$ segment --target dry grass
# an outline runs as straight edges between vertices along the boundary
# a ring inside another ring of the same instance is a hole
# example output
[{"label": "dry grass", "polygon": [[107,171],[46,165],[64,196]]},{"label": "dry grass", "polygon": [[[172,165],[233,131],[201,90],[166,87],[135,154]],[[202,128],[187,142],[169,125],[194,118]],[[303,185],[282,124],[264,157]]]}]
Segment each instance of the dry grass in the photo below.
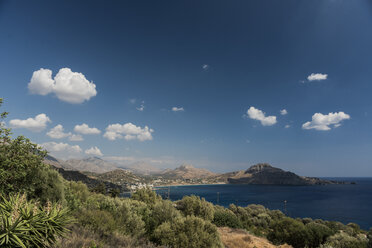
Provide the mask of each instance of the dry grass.
[{"label": "dry grass", "polygon": [[90,230],[76,224],[70,227],[71,232],[64,238],[60,239],[56,246],[53,248],[90,248],[94,247],[101,248],[153,248],[158,247],[145,240],[139,240],[128,236],[114,235],[106,236],[98,234]]},{"label": "dry grass", "polygon": [[287,245],[283,245],[277,246],[272,244],[267,240],[263,238],[257,237],[250,234],[247,231],[239,229],[234,229],[226,227],[221,227],[223,228],[218,228],[219,233],[222,241],[226,248],[292,248],[292,246]]}]

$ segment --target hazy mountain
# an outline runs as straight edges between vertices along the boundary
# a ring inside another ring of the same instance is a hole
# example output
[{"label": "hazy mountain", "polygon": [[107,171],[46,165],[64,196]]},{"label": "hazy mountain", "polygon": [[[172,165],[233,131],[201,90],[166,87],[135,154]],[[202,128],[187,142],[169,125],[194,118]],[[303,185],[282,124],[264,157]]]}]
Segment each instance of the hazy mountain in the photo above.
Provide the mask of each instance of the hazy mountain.
[{"label": "hazy mountain", "polygon": [[50,155],[47,155],[44,160],[44,163],[54,166],[56,168],[61,168],[65,170],[73,170],[75,169],[68,164],[67,164],[62,160],[56,158]]},{"label": "hazy mountain", "polygon": [[138,162],[134,163],[126,165],[118,165],[118,167],[128,170],[136,174],[143,175],[149,175],[161,173],[162,170],[161,169],[150,164],[145,162]]},{"label": "hazy mountain", "polygon": [[160,175],[166,178],[178,178],[187,179],[206,178],[216,176],[217,174],[205,169],[201,169],[193,167],[192,165],[184,164],[177,168],[172,170],[173,169],[168,169],[162,172]]},{"label": "hazy mountain", "polygon": [[[49,155],[47,155],[44,160],[44,163],[48,164],[52,166],[61,174],[63,178],[69,181],[80,181],[86,184],[89,188],[93,188],[97,186],[98,184],[103,183],[104,183],[107,189],[114,188],[122,189],[119,185],[104,179],[105,178],[94,178],[90,176],[88,176],[80,172],[72,166],[76,165],[76,163],[66,163],[65,161],[61,160]],[[95,159],[89,158],[88,157],[87,161],[90,161]],[[97,159],[99,158],[94,158]]]},{"label": "hazy mountain", "polygon": [[324,180],[317,178],[299,176],[292,172],[281,170],[283,169],[273,167],[268,164],[256,164],[245,171],[241,171],[224,174],[227,179],[227,183],[238,184],[255,184],[278,185],[319,185],[339,183],[339,182]]},{"label": "hazy mountain", "polygon": [[114,164],[101,159],[97,157],[88,157],[90,158],[78,159],[71,159],[64,161],[64,165],[73,169],[74,170],[78,171],[82,171],[98,173],[106,173],[104,172],[112,171],[118,169],[118,167]]},{"label": "hazy mountain", "polygon": [[97,178],[93,178],[82,173],[78,171],[70,170],[65,170],[62,168],[56,168],[57,171],[61,174],[63,178],[69,181],[83,182],[85,184],[90,188],[94,188],[98,186],[98,185],[102,183],[105,184],[106,189],[110,189],[115,188],[122,190],[122,187],[119,185],[106,180],[104,180]]},{"label": "hazy mountain", "polygon": [[96,178],[101,180],[110,182],[119,185],[127,184],[140,183],[144,183],[145,181],[143,177],[138,176],[127,170],[119,169],[115,169],[117,170],[107,172],[100,174],[96,174]]}]

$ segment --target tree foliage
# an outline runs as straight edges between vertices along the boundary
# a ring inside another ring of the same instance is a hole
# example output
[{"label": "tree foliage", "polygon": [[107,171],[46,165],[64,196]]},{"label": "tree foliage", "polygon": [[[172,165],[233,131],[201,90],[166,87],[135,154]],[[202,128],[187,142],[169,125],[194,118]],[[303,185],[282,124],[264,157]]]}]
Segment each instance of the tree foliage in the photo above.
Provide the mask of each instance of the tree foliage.
[{"label": "tree foliage", "polygon": [[239,228],[241,227],[241,224],[237,216],[230,210],[220,206],[216,206],[216,210],[215,210],[213,222],[216,226],[220,227],[224,227]]},{"label": "tree foliage", "polygon": [[132,194],[132,199],[140,201],[150,205],[155,205],[155,203],[161,200],[161,198],[160,196],[156,194],[157,193],[149,188],[143,188],[136,191],[136,192]]},{"label": "tree foliage", "polygon": [[159,244],[166,245],[176,248],[212,248],[223,247],[218,234],[216,226],[198,217],[192,216],[183,217],[174,219],[170,222],[166,222],[161,225],[155,230],[154,235],[155,239]]},{"label": "tree foliage", "polygon": [[[22,136],[12,139],[10,136],[11,130],[5,127],[3,122],[1,120],[0,129],[0,193],[7,195],[13,193],[26,193],[29,198],[34,198],[38,199],[44,203],[48,200],[56,202],[57,201],[63,201],[64,195],[63,179],[56,171],[52,170],[49,166],[44,164],[43,160],[47,153],[44,151],[37,145],[33,143],[28,139]],[[2,120],[8,115],[5,111],[0,115]],[[3,100],[0,99],[0,106]]]},{"label": "tree foliage", "polygon": [[212,221],[214,217],[214,209],[213,204],[212,204],[204,199],[194,195],[190,195],[192,196],[187,196],[183,197],[183,199],[177,202],[177,209],[178,209],[186,216],[196,216],[201,218],[205,220]]}]

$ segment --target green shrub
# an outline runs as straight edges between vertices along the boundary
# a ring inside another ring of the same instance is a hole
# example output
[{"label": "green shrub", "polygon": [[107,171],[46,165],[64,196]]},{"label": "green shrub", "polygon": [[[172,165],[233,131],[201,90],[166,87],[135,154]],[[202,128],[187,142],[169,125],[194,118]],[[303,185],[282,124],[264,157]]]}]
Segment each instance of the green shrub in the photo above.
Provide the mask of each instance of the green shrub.
[{"label": "green shrub", "polygon": [[313,222],[310,222],[305,226],[309,234],[309,239],[307,244],[309,248],[314,248],[319,247],[319,245],[324,243],[328,237],[334,234],[331,229],[326,226],[325,225]]},{"label": "green shrub", "polygon": [[0,247],[47,247],[55,243],[57,238],[68,232],[67,225],[73,221],[66,210],[62,209],[60,205],[48,202],[46,206],[42,208],[37,202],[31,201],[27,201],[25,195],[20,196],[19,194],[15,196],[9,196],[8,199],[1,195],[0,200]]},{"label": "green shrub", "polygon": [[231,210],[221,207],[216,207],[216,210],[215,210],[213,222],[216,226],[223,227],[225,226],[233,228],[240,228],[241,226],[241,224],[238,218]]},{"label": "green shrub", "polygon": [[174,219],[181,217],[181,213],[174,207],[174,203],[168,200],[164,200],[156,203],[153,208],[149,217],[149,221],[147,229],[147,231],[149,234],[153,232],[155,228],[162,224],[163,223],[168,221],[169,222],[173,220]]},{"label": "green shrub", "polygon": [[92,194],[89,190],[86,184],[85,184],[81,182],[72,182],[74,181],[67,182],[66,180],[65,185],[65,197],[67,206],[72,210],[76,210],[80,208],[87,201],[88,197]]},{"label": "green shrub", "polygon": [[372,228],[371,228],[368,233],[367,235],[368,241],[367,248],[372,248]]},{"label": "green shrub", "polygon": [[191,215],[199,217],[205,220],[212,221],[214,216],[214,209],[213,204],[212,204],[208,202],[203,198],[193,195],[191,196],[187,196],[183,197],[183,199],[177,202],[177,209],[178,209],[186,216],[191,216]]},{"label": "green shrub", "polygon": [[137,202],[129,199],[125,199],[114,214],[119,227],[118,230],[123,234],[130,235],[136,237],[140,237],[144,235],[145,231],[146,222],[148,221],[148,217],[150,214],[148,207],[144,204],[135,204]]},{"label": "green shrub", "polygon": [[160,195],[157,195],[155,191],[154,191],[149,188],[143,188],[136,191],[136,192],[132,194],[131,198],[138,201],[141,201],[149,205],[153,205],[157,202],[161,200],[162,200]]},{"label": "green shrub", "polygon": [[169,246],[175,248],[212,248],[223,247],[216,226],[198,217],[192,216],[177,218],[170,222],[166,222],[161,225],[155,230],[154,235],[155,240],[160,244]]},{"label": "green shrub", "polygon": [[80,224],[103,235],[108,235],[113,234],[115,230],[117,230],[118,227],[113,215],[107,211],[97,210],[86,210],[82,211],[79,211],[76,217],[78,218]]},{"label": "green shrub", "polygon": [[366,238],[360,237],[354,237],[344,232],[340,232],[328,238],[325,244],[325,245],[333,247],[342,248],[366,248],[367,246],[368,241]]},{"label": "green shrub", "polygon": [[35,190],[31,193],[31,198],[35,198],[44,203],[48,201],[57,202],[64,202],[65,198],[65,189],[64,180],[58,172],[46,166],[41,166],[35,171],[35,175],[30,175],[33,179],[33,186],[29,186]]},{"label": "green shrub", "polygon": [[268,239],[275,244],[282,244],[286,243],[293,246],[295,248],[304,248],[308,243],[309,238],[309,234],[303,223],[299,221],[295,220],[291,218],[286,217],[281,220],[273,222],[271,226],[272,231],[268,235]]}]

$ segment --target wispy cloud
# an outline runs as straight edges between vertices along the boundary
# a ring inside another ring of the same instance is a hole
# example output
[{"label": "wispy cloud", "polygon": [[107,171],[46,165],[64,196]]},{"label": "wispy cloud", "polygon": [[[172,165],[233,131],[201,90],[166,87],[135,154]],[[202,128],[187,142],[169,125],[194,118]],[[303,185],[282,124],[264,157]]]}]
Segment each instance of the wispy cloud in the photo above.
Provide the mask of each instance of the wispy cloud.
[{"label": "wispy cloud", "polygon": [[328,74],[316,73],[310,73],[312,74],[307,77],[308,81],[319,81],[326,80],[328,76]]},{"label": "wispy cloud", "polygon": [[172,111],[175,112],[183,112],[184,110],[184,108],[182,107],[172,107]]},{"label": "wispy cloud", "polygon": [[145,103],[146,102],[142,101],[140,106],[136,108],[138,111],[144,111],[145,107]]},{"label": "wispy cloud", "polygon": [[287,115],[288,113],[289,112],[285,109],[281,109],[283,110],[280,110],[280,114],[283,115]]}]

